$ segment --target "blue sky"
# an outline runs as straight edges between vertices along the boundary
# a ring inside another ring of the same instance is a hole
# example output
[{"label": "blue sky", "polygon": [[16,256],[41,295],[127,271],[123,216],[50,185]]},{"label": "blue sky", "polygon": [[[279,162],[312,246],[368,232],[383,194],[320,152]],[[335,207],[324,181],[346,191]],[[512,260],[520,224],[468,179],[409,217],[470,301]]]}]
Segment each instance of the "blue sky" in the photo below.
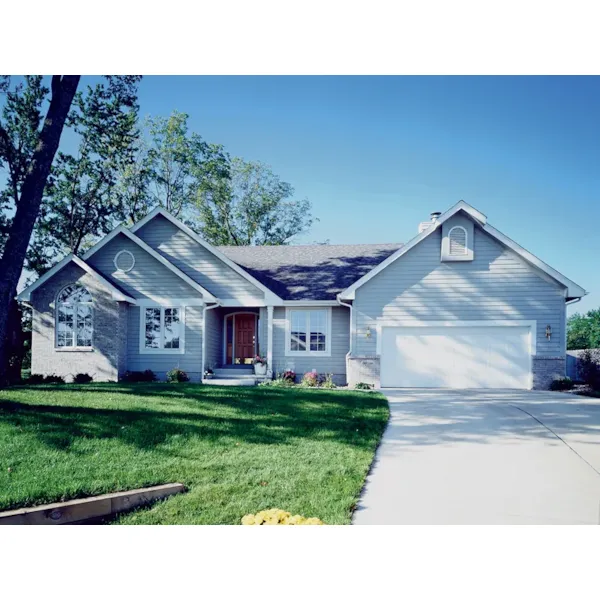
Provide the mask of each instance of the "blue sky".
[{"label": "blue sky", "polygon": [[435,210],[443,211],[462,198],[483,212],[494,226],[591,292],[570,312],[598,307],[600,290],[598,221],[600,216],[600,77],[176,77],[144,77],[140,90],[142,114],[167,114],[176,109],[190,114],[190,126],[208,141],[222,143],[232,155],[269,163],[276,173],[295,187],[297,197],[309,197],[319,221],[299,242],[359,243],[406,241],[415,235],[417,224]]}]

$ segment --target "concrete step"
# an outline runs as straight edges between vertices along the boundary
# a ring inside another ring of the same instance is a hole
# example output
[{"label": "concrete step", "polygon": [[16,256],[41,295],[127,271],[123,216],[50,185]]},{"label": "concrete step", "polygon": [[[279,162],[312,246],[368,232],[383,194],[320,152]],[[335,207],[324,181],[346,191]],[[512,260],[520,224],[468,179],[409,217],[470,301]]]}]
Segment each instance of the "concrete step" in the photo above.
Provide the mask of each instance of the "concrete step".
[{"label": "concrete step", "polygon": [[253,369],[214,369],[214,377],[225,378],[229,379],[240,378],[252,378],[256,377]]},{"label": "concrete step", "polygon": [[257,380],[255,377],[239,378],[241,377],[233,378],[222,378],[216,377],[209,379],[203,379],[202,383],[206,385],[238,386],[254,386],[257,384]]}]

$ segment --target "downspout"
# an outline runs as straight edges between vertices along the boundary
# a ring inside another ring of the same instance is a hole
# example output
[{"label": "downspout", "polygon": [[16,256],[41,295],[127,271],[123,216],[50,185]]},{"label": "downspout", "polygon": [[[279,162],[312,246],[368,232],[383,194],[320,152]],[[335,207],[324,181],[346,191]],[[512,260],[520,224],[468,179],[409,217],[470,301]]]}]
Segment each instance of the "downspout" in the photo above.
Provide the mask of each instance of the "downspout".
[{"label": "downspout", "polygon": [[212,305],[208,307],[205,303],[203,308],[202,329],[202,350],[201,373],[201,383],[204,379],[204,376],[206,360],[206,312],[220,306],[220,302],[218,300]]},{"label": "downspout", "polygon": [[343,306],[348,307],[350,311],[350,339],[349,350],[346,356],[346,379],[348,382],[349,364],[349,360],[353,353],[354,341],[353,318],[353,308],[352,304],[344,303],[337,294],[336,298],[339,304]]}]

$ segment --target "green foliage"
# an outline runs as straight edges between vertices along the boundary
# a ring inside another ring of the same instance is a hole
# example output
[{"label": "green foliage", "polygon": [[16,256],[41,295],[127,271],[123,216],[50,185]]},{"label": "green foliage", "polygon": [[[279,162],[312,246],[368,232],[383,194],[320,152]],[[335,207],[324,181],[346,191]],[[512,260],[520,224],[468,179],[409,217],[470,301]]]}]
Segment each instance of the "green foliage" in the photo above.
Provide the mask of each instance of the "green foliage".
[{"label": "green foliage", "polygon": [[93,377],[86,373],[77,373],[73,378],[73,383],[78,384],[83,384],[90,383],[93,381]]},{"label": "green foliage", "polygon": [[363,382],[359,382],[355,384],[354,389],[357,390],[369,390],[373,389],[374,386],[371,384]]},{"label": "green foliage", "polygon": [[337,387],[333,381],[333,377],[332,374],[326,374],[323,380],[320,385],[320,387],[327,389],[334,389]]},{"label": "green foliage", "polygon": [[578,372],[581,379],[593,389],[596,390],[600,390],[600,351],[587,349],[578,356]]},{"label": "green foliage", "polygon": [[127,382],[152,382],[157,381],[157,377],[155,373],[150,369],[146,369],[145,371],[127,371],[124,375],[122,379]]},{"label": "green foliage", "polygon": [[47,375],[46,376],[39,374],[31,374],[29,378],[26,383],[31,384],[65,384],[65,381],[64,377],[53,374]]},{"label": "green foliage", "polygon": [[187,382],[189,381],[189,377],[187,373],[179,368],[173,368],[172,370],[168,371],[166,375],[167,377],[167,381],[172,383]]},{"label": "green foliage", "polygon": [[567,349],[571,350],[600,348],[600,309],[589,310],[585,315],[575,313],[569,317],[567,323]]},{"label": "green foliage", "polygon": [[228,159],[222,154],[207,163],[198,192],[197,206],[200,231],[205,239],[214,245],[281,245],[290,243],[293,237],[305,232],[310,228],[314,220],[311,214],[311,203],[307,200],[292,200],[295,191],[290,184],[282,181],[267,165],[259,162],[247,162],[239,158]]},{"label": "green foliage", "polygon": [[10,88],[10,78],[4,76],[2,80],[4,99],[0,122],[2,129],[0,137],[0,168],[6,176],[6,185],[0,191],[0,255],[1,255],[11,221],[9,215],[17,208],[21,194],[21,189],[34,153],[39,141],[39,135],[43,120],[42,110],[49,90],[43,83],[43,76],[26,76],[23,81]]},{"label": "green foliage", "polygon": [[67,120],[67,127],[78,140],[77,152],[73,154],[59,152],[54,163],[32,243],[28,253],[28,268],[42,274],[55,262],[57,257],[68,252],[78,253],[88,247],[101,236],[106,234],[125,217],[116,189],[119,175],[133,163],[135,144],[139,135],[137,127],[138,108],[137,101],[137,86],[140,78],[133,76],[116,77],[108,76],[100,83],[77,94]]},{"label": "green foliage", "polygon": [[550,391],[558,391],[569,390],[574,387],[574,383],[570,377],[564,377],[562,378],[558,378],[552,381],[550,385]]}]

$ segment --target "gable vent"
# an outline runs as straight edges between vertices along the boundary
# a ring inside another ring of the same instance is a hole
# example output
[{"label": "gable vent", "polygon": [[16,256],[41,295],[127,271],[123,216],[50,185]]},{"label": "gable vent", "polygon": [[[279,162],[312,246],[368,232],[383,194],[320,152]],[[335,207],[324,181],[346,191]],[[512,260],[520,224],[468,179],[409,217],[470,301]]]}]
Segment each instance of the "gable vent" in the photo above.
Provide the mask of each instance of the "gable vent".
[{"label": "gable vent", "polygon": [[450,256],[458,256],[467,254],[467,232],[462,226],[455,226],[448,232],[449,246],[449,252]]}]

